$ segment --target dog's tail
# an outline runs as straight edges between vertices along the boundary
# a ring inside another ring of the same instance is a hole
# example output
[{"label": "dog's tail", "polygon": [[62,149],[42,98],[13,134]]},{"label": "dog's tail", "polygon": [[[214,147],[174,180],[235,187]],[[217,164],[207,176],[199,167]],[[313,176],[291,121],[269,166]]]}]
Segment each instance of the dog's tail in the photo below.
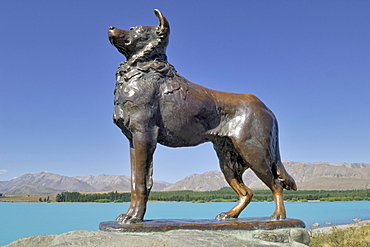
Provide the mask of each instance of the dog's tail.
[{"label": "dog's tail", "polygon": [[297,186],[294,179],[292,178],[286,170],[281,160],[279,147],[278,134],[278,127],[276,119],[273,133],[274,137],[272,141],[274,145],[272,145],[272,153],[274,154],[272,158],[273,162],[272,169],[273,172],[275,177],[279,180],[285,190],[297,190]]},{"label": "dog's tail", "polygon": [[289,190],[297,190],[297,186],[294,179],[289,175],[282,163],[280,159],[275,165],[275,167],[278,179],[281,183],[284,189]]}]

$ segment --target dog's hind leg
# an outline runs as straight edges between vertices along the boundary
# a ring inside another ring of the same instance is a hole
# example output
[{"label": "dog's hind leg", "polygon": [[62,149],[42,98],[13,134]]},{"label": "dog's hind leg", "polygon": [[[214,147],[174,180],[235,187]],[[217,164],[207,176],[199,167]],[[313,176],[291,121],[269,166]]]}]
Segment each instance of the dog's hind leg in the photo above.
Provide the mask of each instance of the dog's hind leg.
[{"label": "dog's hind leg", "polygon": [[279,178],[275,176],[272,170],[273,165],[269,158],[268,149],[263,147],[255,142],[251,140],[242,142],[235,139],[232,139],[235,146],[241,156],[242,156],[246,163],[250,164],[250,167],[260,180],[265,183],[267,187],[271,190],[276,204],[276,208],[274,214],[269,218],[272,220],[281,220],[286,218],[286,212],[283,199],[283,188],[282,184],[279,180]]},{"label": "dog's hind leg", "polygon": [[242,179],[242,175],[247,168],[244,162],[239,155],[232,145],[231,140],[226,137],[213,142],[214,148],[216,152],[219,159],[221,171],[222,171],[224,175],[227,182],[236,193],[238,194],[239,198],[238,203],[232,209],[227,212],[223,212],[216,216],[216,220],[223,220],[231,218],[237,218],[242,211],[250,202],[254,193],[243,183]]}]

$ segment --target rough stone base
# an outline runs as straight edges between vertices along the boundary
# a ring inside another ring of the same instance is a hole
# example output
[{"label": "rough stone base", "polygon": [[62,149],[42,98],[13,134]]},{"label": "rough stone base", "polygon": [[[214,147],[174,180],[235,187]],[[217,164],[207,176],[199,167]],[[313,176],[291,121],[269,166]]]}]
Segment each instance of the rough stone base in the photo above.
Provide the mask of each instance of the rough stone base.
[{"label": "rough stone base", "polygon": [[308,232],[302,228],[290,228],[288,229],[266,230],[259,230],[247,231],[243,230],[213,231],[187,230],[174,230],[165,232],[149,233],[125,233],[94,231],[74,231],[58,235],[45,235],[22,238],[5,246],[10,247],[27,247],[31,246],[44,247],[62,247],[66,246],[71,247],[109,247],[128,246],[133,247],[166,246],[176,247],[185,246],[202,246],[206,247],[211,246],[239,246],[257,247],[264,246],[278,246],[307,247],[309,240]]},{"label": "rough stone base", "polygon": [[74,231],[58,235],[45,235],[22,238],[6,246],[9,247],[27,247],[31,246],[44,247],[60,247],[67,246],[71,247],[75,246],[82,247],[103,247],[128,246],[133,247],[162,246],[178,247],[182,246],[245,246],[253,247],[260,246],[286,246],[303,247],[308,245],[310,241],[308,231],[304,229],[304,224],[301,220],[293,219],[287,219],[283,221],[271,221],[266,218],[243,218],[239,219],[221,221],[213,220],[196,220],[192,219],[188,220],[148,220],[141,223],[133,224],[121,225],[114,221],[104,222],[100,223],[100,229],[105,231]]}]

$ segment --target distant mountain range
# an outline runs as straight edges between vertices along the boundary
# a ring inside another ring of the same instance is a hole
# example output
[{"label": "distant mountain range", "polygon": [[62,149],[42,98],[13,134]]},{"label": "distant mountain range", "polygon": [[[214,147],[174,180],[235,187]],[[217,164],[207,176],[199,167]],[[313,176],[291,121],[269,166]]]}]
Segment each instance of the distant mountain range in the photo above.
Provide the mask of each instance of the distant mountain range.
[{"label": "distant mountain range", "polygon": [[[283,160],[284,165],[289,173],[295,180],[300,190],[341,190],[364,189],[370,189],[370,164],[362,163],[340,163],[318,162],[313,163],[297,162]],[[211,190],[216,190],[223,187],[228,186],[221,172],[217,171],[210,171],[203,174],[193,174],[186,177],[178,182],[168,186],[162,189],[167,191],[174,190],[198,190],[202,191]],[[253,189],[268,189],[256,176],[250,169],[244,173],[243,178],[244,183],[249,187]]]},{"label": "distant mountain range", "polygon": [[[118,191],[130,191],[130,177],[123,175],[107,175],[75,177],[69,177],[51,173],[42,172],[35,174],[27,174],[9,181],[0,181],[0,193],[9,194],[49,194],[58,193],[64,191],[89,192]],[[305,190],[309,189],[336,190],[363,189],[370,189],[370,164],[362,163],[335,163],[321,162],[309,163],[288,161],[284,160],[283,162],[287,170],[295,179],[298,185],[298,189]],[[153,190],[158,191],[183,190],[194,190],[201,191],[216,190],[228,186],[221,171],[209,171],[202,174],[192,174],[173,184],[161,181],[154,181]],[[255,189],[266,189],[267,187],[249,170],[243,175],[243,179],[246,185]]]},{"label": "distant mountain range", "polygon": [[[58,193],[63,191],[78,192],[91,192],[114,191],[130,191],[130,177],[123,175],[107,175],[75,177],[69,177],[51,173],[42,172],[35,174],[26,174],[14,179],[0,183],[0,193],[11,194],[49,194]],[[153,187],[154,190],[161,190],[170,185],[170,183],[160,181],[156,181]]]}]

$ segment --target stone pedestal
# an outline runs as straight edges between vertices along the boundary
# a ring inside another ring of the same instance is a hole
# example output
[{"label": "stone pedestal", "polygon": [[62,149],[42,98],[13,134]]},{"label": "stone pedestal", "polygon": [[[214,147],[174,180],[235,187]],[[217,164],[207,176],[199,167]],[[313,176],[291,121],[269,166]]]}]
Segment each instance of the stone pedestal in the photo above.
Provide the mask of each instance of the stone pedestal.
[{"label": "stone pedestal", "polygon": [[160,232],[172,230],[269,230],[283,228],[304,228],[305,226],[304,222],[298,219],[289,218],[281,221],[272,221],[265,217],[255,217],[253,218],[242,218],[219,221],[214,219],[166,219],[146,220],[142,223],[128,224],[120,224],[116,221],[109,221],[100,223],[99,229],[103,231],[120,232]]},{"label": "stone pedestal", "polygon": [[206,219],[172,219],[146,220],[141,223],[120,225],[115,221],[109,221],[100,223],[99,229],[102,231],[132,233],[155,233],[179,230],[193,230],[194,232],[203,231],[214,234],[237,238],[237,239],[246,241],[246,243],[254,243],[260,246],[304,246],[309,244],[309,236],[305,226],[304,222],[298,219],[293,219],[289,218],[282,221],[271,221],[266,217],[259,217],[257,218],[244,218],[221,221]]}]

